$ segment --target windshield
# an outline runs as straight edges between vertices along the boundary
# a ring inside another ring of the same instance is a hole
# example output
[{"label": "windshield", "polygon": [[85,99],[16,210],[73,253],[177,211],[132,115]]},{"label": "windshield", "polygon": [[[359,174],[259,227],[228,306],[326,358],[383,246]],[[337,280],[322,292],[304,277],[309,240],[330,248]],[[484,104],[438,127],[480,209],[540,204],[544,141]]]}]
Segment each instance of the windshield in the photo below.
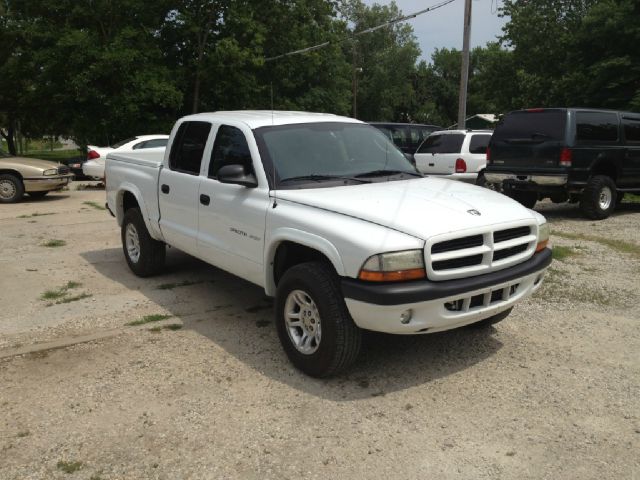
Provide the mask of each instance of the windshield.
[{"label": "windshield", "polygon": [[358,183],[417,177],[416,170],[397,147],[377,129],[365,124],[325,122],[264,127],[254,130],[269,179],[275,179],[277,187],[300,188],[301,184],[312,186],[328,182],[333,184]]},{"label": "windshield", "polygon": [[137,139],[137,137],[132,137],[123,140],[112,145],[112,148],[116,149],[121,147],[128,143],[133,141]]}]

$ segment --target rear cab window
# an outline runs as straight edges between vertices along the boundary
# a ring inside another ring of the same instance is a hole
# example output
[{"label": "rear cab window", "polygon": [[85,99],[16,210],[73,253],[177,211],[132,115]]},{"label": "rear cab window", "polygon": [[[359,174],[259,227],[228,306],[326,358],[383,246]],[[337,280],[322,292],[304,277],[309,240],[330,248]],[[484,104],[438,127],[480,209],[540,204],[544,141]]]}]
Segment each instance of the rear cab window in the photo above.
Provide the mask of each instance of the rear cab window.
[{"label": "rear cab window", "polygon": [[432,134],[423,142],[416,153],[420,154],[423,153],[435,153],[439,154],[454,153],[461,153],[462,144],[463,144],[465,136],[464,134]]},{"label": "rear cab window", "polygon": [[169,158],[169,168],[176,171],[193,175],[199,175],[203,155],[209,134],[212,126],[210,122],[192,121],[185,121],[179,127],[172,145]]}]

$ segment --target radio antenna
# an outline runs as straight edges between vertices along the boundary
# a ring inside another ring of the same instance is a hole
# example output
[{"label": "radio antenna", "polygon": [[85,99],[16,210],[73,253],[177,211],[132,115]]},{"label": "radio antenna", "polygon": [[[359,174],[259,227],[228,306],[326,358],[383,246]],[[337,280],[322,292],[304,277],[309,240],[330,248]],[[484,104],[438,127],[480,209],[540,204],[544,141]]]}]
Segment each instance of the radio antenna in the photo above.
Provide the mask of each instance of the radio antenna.
[{"label": "radio antenna", "polygon": [[[273,189],[273,197],[274,199],[272,207],[274,210],[277,206],[277,199],[276,177],[275,164],[272,154],[271,156],[272,181]],[[274,124],[274,112],[273,89],[273,84],[271,81],[270,86],[270,103],[271,107],[272,127]]]}]

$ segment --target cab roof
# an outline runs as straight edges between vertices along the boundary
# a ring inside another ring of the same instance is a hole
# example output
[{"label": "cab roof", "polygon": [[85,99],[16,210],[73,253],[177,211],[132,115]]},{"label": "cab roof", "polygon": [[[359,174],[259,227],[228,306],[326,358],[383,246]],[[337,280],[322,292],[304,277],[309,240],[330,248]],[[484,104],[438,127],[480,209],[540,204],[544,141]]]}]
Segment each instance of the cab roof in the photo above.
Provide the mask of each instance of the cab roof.
[{"label": "cab roof", "polygon": [[245,123],[249,128],[254,129],[266,126],[307,123],[330,122],[355,123],[365,123],[358,120],[347,117],[324,113],[316,113],[296,111],[260,110],[242,110],[238,111],[224,111],[201,113],[186,116],[182,120],[219,122],[230,121],[235,121]]}]

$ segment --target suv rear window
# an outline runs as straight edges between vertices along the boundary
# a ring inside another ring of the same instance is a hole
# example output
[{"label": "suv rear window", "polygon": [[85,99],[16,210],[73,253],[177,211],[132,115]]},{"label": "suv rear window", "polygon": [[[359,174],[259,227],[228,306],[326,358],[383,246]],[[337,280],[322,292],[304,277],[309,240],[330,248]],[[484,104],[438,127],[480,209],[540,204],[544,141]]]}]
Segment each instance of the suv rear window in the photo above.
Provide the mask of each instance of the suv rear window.
[{"label": "suv rear window", "polygon": [[464,134],[446,134],[434,135],[432,134],[423,142],[416,153],[460,153],[465,136]]},{"label": "suv rear window", "polygon": [[506,115],[498,125],[493,134],[493,142],[516,140],[525,141],[540,142],[550,140],[559,141],[564,140],[565,136],[567,113],[563,110],[541,110],[539,111],[517,111]]},{"label": "suv rear window", "polygon": [[630,143],[640,143],[640,118],[636,119],[634,118],[623,117],[623,122],[626,142]]},{"label": "suv rear window", "polygon": [[469,147],[469,152],[473,154],[482,154],[486,153],[487,147],[492,136],[488,134],[480,135],[482,134],[476,134],[471,136]]},{"label": "suv rear window", "polygon": [[588,112],[576,112],[576,135],[578,143],[610,142],[614,142],[618,140],[618,116],[614,113]]}]

